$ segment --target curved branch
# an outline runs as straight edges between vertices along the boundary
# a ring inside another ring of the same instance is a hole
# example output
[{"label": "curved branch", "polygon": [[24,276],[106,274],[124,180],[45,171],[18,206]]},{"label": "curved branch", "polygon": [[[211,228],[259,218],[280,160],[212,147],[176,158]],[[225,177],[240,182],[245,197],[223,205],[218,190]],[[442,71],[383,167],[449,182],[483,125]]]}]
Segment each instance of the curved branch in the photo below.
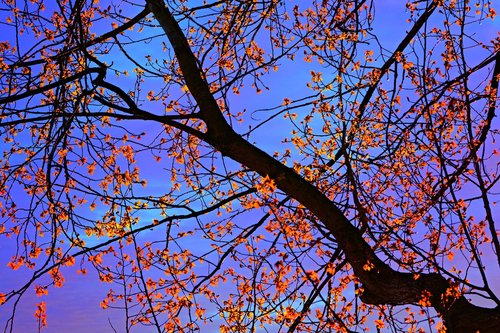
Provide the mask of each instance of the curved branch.
[{"label": "curved branch", "polygon": [[[449,332],[496,332],[500,324],[500,309],[488,309],[473,305],[462,296],[455,298],[448,295],[454,285],[440,275],[435,273],[416,275],[396,271],[382,261],[364,239],[360,230],[353,226],[339,208],[313,185],[289,168],[245,140],[234,131],[225,120],[201,72],[196,58],[190,48],[186,38],[177,22],[161,0],[146,0],[147,4],[160,24],[173,47],[188,88],[200,107],[200,114],[208,128],[206,141],[219,151],[264,176],[271,177],[280,189],[294,198],[306,207],[319,218],[334,236],[344,252],[356,275],[363,284],[364,292],[362,296],[363,301],[370,304],[389,304],[393,305],[416,304],[424,300],[428,301],[444,319]],[[433,2],[429,8],[433,10],[437,3]]]},{"label": "curved branch", "polygon": [[125,23],[119,26],[115,29],[104,34],[80,46],[80,45],[64,50],[60,53],[50,57],[44,59],[40,59],[22,62],[17,62],[8,66],[11,68],[23,67],[27,67],[35,65],[43,64],[47,62],[47,60],[55,60],[61,58],[78,50],[84,49],[91,46],[105,41],[110,38],[114,37],[121,33],[125,31],[146,17],[150,12],[146,6],[141,12],[131,19]]},{"label": "curved branch", "polygon": [[45,92],[49,90],[68,83],[81,78],[85,76],[93,73],[97,73],[102,74],[106,69],[99,67],[93,68],[88,68],[80,72],[70,76],[61,79],[57,81],[35,89],[27,90],[26,92],[15,95],[13,95],[0,99],[0,104],[5,104],[17,101],[22,99],[28,97]]}]

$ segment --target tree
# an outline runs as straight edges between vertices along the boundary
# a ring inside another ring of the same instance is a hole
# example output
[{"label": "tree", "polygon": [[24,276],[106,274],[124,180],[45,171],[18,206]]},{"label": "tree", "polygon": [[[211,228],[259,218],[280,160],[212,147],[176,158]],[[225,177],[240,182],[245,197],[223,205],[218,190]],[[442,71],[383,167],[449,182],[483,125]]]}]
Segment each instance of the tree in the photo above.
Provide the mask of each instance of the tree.
[{"label": "tree", "polygon": [[[1,135],[3,143],[0,177],[1,241],[13,245],[9,266],[27,279],[15,290],[1,290],[0,303],[12,310],[4,331],[15,330],[15,309],[21,296],[34,290],[43,298],[51,287],[63,287],[65,266],[77,266],[80,273],[94,266],[101,280],[113,287],[100,306],[123,309],[126,319],[122,331],[132,331],[141,324],[159,332],[190,332],[216,326],[222,332],[352,332],[367,329],[382,331],[494,332],[500,324],[500,302],[494,279],[500,265],[500,244],[494,219],[498,212],[498,127],[494,124],[500,68],[500,36],[485,37],[478,32],[496,16],[490,1],[407,1],[405,32],[392,48],[377,33],[377,10],[383,1],[348,0],[332,1],[177,1],[147,0],[143,2],[51,1],[3,2],[4,40],[1,44]],[[274,96],[266,90],[276,76],[288,85],[307,85],[300,95]],[[288,137],[264,149],[258,139],[267,132],[280,131]],[[250,113],[244,109],[262,92],[269,95],[266,109]],[[46,326],[45,301],[39,302],[35,314],[41,328]],[[304,82],[289,79],[291,69],[306,70],[311,76]]]}]

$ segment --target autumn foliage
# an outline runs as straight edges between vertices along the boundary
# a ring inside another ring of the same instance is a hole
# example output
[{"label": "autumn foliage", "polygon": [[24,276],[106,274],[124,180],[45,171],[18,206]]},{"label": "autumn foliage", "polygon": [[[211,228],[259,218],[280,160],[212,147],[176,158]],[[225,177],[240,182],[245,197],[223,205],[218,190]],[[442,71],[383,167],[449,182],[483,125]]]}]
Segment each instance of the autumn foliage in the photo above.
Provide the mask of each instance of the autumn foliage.
[{"label": "autumn foliage", "polygon": [[[0,60],[0,235],[2,270],[15,270],[20,279],[14,288],[0,288],[0,312],[11,313],[1,327],[7,332],[16,332],[18,300],[33,293],[40,301],[33,305],[33,319],[40,331],[50,324],[48,296],[53,288],[65,288],[65,272],[95,272],[96,279],[109,286],[109,292],[100,296],[101,311],[123,311],[122,332],[134,332],[145,326],[157,332],[494,332],[500,327],[500,244],[498,231],[499,163],[498,83],[500,78],[500,35],[492,30],[496,13],[490,0],[409,1],[390,6],[387,1],[346,0],[324,1],[147,0],[143,2],[67,0],[3,1],[1,5]],[[387,35],[391,15],[400,24]]]}]

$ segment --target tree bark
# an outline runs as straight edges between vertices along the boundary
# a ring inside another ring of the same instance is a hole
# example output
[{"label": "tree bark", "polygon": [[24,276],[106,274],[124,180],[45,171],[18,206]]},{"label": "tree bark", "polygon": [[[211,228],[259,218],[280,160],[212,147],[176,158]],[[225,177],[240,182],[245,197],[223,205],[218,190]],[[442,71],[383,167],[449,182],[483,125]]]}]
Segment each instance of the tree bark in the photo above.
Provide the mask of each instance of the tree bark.
[{"label": "tree bark", "polygon": [[[418,304],[429,294],[428,301],[442,317],[449,333],[477,332],[486,333],[498,332],[500,327],[500,308],[488,309],[471,304],[465,297],[447,296],[453,288],[453,283],[437,273],[415,275],[411,273],[400,272],[393,269],[379,258],[371,247],[364,239],[361,231],[352,225],[340,209],[313,185],[289,168],[255,146],[246,141],[233,130],[224,118],[214,98],[183,33],[177,22],[162,0],[146,0],[148,6],[163,29],[174,50],[186,83],[200,110],[200,115],[208,127],[204,140],[220,152],[260,174],[272,178],[278,188],[298,201],[314,214],[334,236],[364,288],[362,299],[366,304],[387,305]],[[500,56],[497,55],[495,70],[500,67]],[[372,266],[370,270],[365,269],[366,265]]]}]

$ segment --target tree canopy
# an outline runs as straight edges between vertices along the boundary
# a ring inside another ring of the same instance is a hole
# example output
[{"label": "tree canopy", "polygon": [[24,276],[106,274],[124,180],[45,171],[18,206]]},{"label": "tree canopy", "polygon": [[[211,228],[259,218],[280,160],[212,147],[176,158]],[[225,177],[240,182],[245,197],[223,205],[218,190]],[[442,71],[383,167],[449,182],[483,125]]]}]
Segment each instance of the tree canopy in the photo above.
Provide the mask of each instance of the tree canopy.
[{"label": "tree canopy", "polygon": [[496,332],[500,324],[500,245],[498,228],[499,164],[498,84],[500,77],[500,34],[493,33],[495,11],[490,0],[427,0],[393,4],[386,1],[368,0],[147,0],[143,2],[82,0],[4,0],[1,5],[0,75],[0,151],[0,242],[7,269],[17,271],[19,284],[7,290],[0,285],[0,311],[8,314],[2,328],[7,332],[16,332],[16,307],[28,292],[40,296],[33,314],[41,331],[48,324],[46,294],[65,285],[65,272],[96,270],[99,280],[111,288],[100,300],[103,311],[123,311],[120,332],[201,332],[218,330],[224,332]]}]

